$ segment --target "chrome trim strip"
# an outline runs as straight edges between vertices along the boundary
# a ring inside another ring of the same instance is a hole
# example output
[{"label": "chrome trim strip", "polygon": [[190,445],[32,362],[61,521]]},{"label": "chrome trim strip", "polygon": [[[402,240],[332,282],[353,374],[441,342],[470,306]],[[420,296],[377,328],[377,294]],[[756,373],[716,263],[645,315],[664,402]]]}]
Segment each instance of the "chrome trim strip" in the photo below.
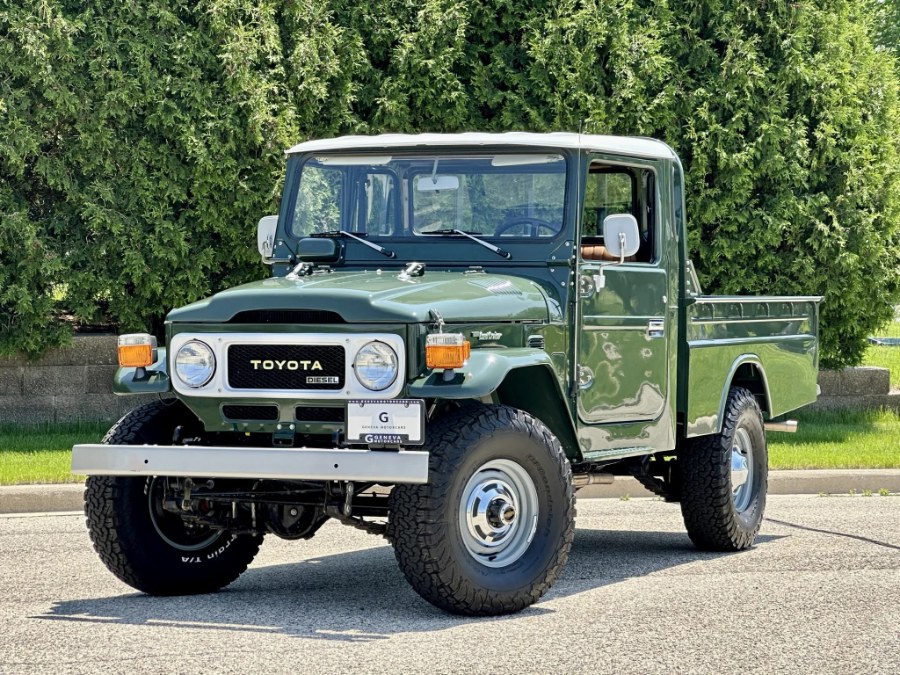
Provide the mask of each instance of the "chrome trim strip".
[{"label": "chrome trim strip", "polygon": [[643,333],[646,329],[646,323],[642,324],[628,325],[602,325],[588,324],[587,322],[588,318],[586,317],[582,324],[582,329],[588,331],[638,331]]},{"label": "chrome trim strip", "polygon": [[809,315],[800,315],[802,316],[786,317],[756,318],[737,318],[733,317],[716,319],[709,319],[705,318],[701,319],[695,318],[691,318],[691,325],[724,324],[764,323],[787,322],[810,321]]},{"label": "chrome trim strip", "polygon": [[694,304],[725,304],[729,303],[744,304],[750,303],[757,304],[761,304],[774,302],[778,303],[799,302],[820,302],[824,296],[701,296],[694,296]]},{"label": "chrome trim strip", "polygon": [[428,481],[428,451],[376,451],[352,449],[286,448],[262,447],[131,445],[82,444],[73,446],[72,472],[78,474],[109,476],[149,476],[158,475],[227,478],[377,482],[389,484],[400,483],[424,484]]},{"label": "chrome trim strip", "polygon": [[612,320],[633,321],[646,323],[647,321],[659,319],[663,319],[662,315],[611,315],[607,314],[593,315],[585,314],[584,319]]},{"label": "chrome trim strip", "polygon": [[771,343],[773,339],[777,338],[780,342],[791,341],[805,341],[816,340],[815,336],[810,334],[790,335],[776,335],[769,335],[738,338],[732,338],[689,340],[688,343],[689,348],[697,348],[712,347],[728,345],[736,345],[766,343]]}]

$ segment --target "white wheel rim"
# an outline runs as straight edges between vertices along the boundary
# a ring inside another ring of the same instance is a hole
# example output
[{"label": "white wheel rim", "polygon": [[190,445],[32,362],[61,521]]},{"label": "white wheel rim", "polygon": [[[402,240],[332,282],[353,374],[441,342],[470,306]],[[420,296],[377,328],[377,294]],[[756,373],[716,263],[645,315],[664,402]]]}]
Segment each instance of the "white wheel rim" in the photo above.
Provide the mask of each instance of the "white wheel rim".
[{"label": "white wheel rim", "polygon": [[510,565],[522,557],[528,548],[536,532],[539,512],[538,494],[533,481],[525,469],[515,461],[506,459],[486,461],[469,479],[462,493],[459,506],[459,528],[464,545],[471,556],[480,563],[488,567],[498,568]]},{"label": "white wheel rim", "polygon": [[739,513],[746,511],[752,501],[754,476],[753,461],[753,449],[750,436],[746,429],[739,427],[735,432],[732,446],[730,480],[731,478],[732,497],[735,509]]}]

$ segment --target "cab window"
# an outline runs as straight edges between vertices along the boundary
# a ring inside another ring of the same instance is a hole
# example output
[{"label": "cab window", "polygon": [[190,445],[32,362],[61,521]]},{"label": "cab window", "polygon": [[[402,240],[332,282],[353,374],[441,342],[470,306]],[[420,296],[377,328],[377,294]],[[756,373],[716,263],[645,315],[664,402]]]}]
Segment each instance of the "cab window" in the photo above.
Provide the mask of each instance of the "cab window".
[{"label": "cab window", "polygon": [[640,249],[636,255],[625,259],[629,262],[650,262],[654,261],[655,193],[654,173],[649,169],[607,165],[595,162],[590,165],[585,186],[584,209],[582,214],[581,253],[583,260],[611,261],[616,259],[607,253],[603,239],[603,221],[609,215],[627,213],[632,215],[637,219],[641,240]]}]

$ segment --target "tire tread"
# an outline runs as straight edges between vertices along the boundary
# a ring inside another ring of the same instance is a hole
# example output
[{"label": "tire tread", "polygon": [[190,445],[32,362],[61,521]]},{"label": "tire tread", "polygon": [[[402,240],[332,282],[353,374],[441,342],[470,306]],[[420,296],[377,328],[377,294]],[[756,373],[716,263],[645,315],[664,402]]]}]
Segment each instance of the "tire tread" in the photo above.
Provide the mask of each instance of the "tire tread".
[{"label": "tire tread", "polygon": [[[215,572],[186,584],[167,577],[162,571],[150,572],[135,565],[132,557],[137,553],[123,541],[123,533],[133,531],[136,526],[128,508],[121,508],[129,498],[123,487],[136,478],[108,476],[89,476],[84,493],[84,510],[88,531],[95,551],[106,566],[117,578],[136,589],[155,595],[206,593],[222,588],[237,579],[247,568],[259,550],[262,537],[240,536],[228,547],[234,550],[232,565],[217,565]],[[129,444],[158,443],[165,440],[160,436],[173,427],[166,422],[177,422],[186,410],[181,403],[159,400],[139,406],[122,417],[107,433],[101,442],[105,444]]]},{"label": "tire tread", "polygon": [[[682,483],[681,508],[688,535],[699,549],[715,551],[739,551],[750,547],[758,533],[762,518],[758,517],[755,527],[748,530],[741,527],[734,513],[730,484],[730,470],[733,430],[737,428],[739,418],[749,409],[761,422],[762,414],[754,395],[746,388],[732,387],[726,404],[722,433],[692,439],[685,453],[679,459]],[[766,478],[764,475],[761,490],[764,498],[766,487]]]},{"label": "tire tread", "polygon": [[[558,440],[542,422],[524,412],[504,405],[469,406],[434,422],[429,429],[430,473],[433,482],[423,485],[396,486],[391,495],[391,513],[388,530],[402,572],[421,596],[433,604],[451,613],[474,616],[498,615],[516,612],[535,602],[549,590],[566,563],[574,536],[575,505],[570,465]],[[524,593],[496,594],[468,584],[460,578],[452,560],[451,551],[443,540],[442,505],[465,456],[461,449],[470,447],[482,438],[513,429],[525,433],[535,438],[550,451],[555,471],[553,478],[565,486],[565,523],[561,543],[536,579]]]}]

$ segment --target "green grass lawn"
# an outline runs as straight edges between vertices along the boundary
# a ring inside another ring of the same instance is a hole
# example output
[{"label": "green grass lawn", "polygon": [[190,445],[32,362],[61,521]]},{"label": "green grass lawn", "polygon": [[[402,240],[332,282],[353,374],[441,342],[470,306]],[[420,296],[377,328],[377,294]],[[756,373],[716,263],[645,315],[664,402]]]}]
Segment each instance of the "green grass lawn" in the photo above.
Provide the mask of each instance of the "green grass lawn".
[{"label": "green grass lawn", "polygon": [[[870,345],[865,353],[862,365],[884,367],[889,369],[891,373],[891,389],[900,389],[900,346],[895,347]],[[900,321],[894,321],[874,334],[878,337],[891,337],[900,338]]]},{"label": "green grass lawn", "polygon": [[39,483],[81,482],[84,478],[70,474],[71,448],[76,443],[95,443],[101,439],[110,425],[103,424],[79,424],[30,427],[20,427],[0,426],[0,485]]},{"label": "green grass lawn", "polygon": [[771,469],[808,469],[869,468],[900,468],[900,415],[890,411],[841,411],[827,412],[821,411],[788,415],[800,421],[798,433],[769,433],[769,463]]}]

